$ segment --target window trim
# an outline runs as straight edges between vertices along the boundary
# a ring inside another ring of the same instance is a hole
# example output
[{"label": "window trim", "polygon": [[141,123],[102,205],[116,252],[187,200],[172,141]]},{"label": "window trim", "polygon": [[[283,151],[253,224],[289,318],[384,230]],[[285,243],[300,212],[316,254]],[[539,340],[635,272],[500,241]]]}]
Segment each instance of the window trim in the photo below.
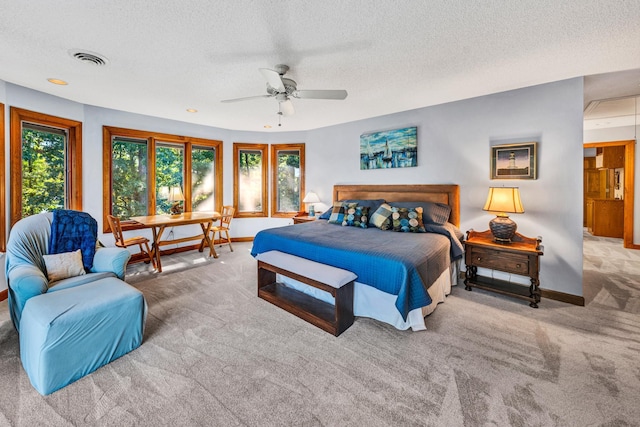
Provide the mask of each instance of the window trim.
[{"label": "window trim", "polygon": [[301,211],[305,210],[302,200],[304,199],[306,193],[305,190],[305,143],[296,143],[292,144],[271,144],[271,217],[290,218],[295,216],[300,212],[293,212],[277,211],[278,206],[277,202],[278,186],[278,164],[277,159],[279,151],[291,151],[298,150],[300,158],[300,197],[299,204]]},{"label": "window trim", "polygon": [[11,182],[10,197],[10,223],[12,227],[21,218],[22,212],[22,123],[24,122],[47,126],[59,129],[64,129],[67,133],[67,152],[68,156],[67,163],[69,183],[67,183],[69,191],[68,200],[68,209],[82,211],[82,122],[27,110],[14,107],[10,107],[10,178]]},{"label": "window trim", "polygon": [[[241,218],[245,218],[268,217],[268,205],[269,201],[268,192],[268,171],[269,165],[268,148],[268,144],[248,143],[233,142],[233,147],[234,151],[233,162],[234,181],[233,182],[233,200],[235,211],[234,217]],[[242,212],[239,209],[239,156],[240,152],[245,150],[260,151],[263,160],[262,167],[262,211]]]},{"label": "window trim", "polygon": [[[112,138],[117,137],[136,139],[142,141],[147,141],[148,183],[147,187],[148,195],[147,215],[155,214],[156,196],[155,154],[156,144],[164,143],[175,144],[182,144],[185,150],[184,161],[184,173],[183,190],[185,194],[184,209],[188,212],[191,208],[192,158],[191,160],[192,147],[213,147],[216,151],[216,157],[214,161],[216,174],[214,178],[214,196],[216,203],[215,210],[220,212],[223,204],[223,142],[218,140],[190,137],[147,131],[107,126],[103,126],[103,233],[111,232],[107,219],[107,215],[111,214],[111,205],[112,157],[111,148]],[[140,228],[133,225],[131,221],[122,221],[123,229],[129,229]]]}]

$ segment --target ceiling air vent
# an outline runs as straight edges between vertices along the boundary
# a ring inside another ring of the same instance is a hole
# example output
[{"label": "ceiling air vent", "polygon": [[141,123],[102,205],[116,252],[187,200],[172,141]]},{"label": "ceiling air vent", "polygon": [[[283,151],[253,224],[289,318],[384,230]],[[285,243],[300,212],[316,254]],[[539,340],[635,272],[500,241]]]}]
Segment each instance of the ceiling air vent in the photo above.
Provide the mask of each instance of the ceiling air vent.
[{"label": "ceiling air vent", "polygon": [[72,50],[68,52],[72,57],[82,62],[91,64],[99,66],[103,66],[108,63],[108,59],[101,55],[86,51]]}]

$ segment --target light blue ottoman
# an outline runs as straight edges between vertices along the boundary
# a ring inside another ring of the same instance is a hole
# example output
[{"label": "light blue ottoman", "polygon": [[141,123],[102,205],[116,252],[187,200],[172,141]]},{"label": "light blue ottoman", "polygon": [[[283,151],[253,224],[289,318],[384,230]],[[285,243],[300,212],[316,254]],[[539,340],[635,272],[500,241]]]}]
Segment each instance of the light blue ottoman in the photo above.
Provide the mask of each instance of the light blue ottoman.
[{"label": "light blue ottoman", "polygon": [[77,380],[136,348],[141,344],[146,317],[147,305],[142,293],[118,278],[110,277],[83,285],[36,296],[28,300],[21,315],[20,328],[20,353],[23,366],[34,388],[42,395],[47,395]]}]

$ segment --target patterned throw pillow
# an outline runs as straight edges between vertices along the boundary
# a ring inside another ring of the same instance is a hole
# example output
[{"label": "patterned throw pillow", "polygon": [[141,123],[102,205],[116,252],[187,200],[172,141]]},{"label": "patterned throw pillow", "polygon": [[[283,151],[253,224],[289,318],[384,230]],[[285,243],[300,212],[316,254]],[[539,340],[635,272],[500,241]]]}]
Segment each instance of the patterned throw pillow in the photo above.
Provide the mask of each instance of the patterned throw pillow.
[{"label": "patterned throw pillow", "polygon": [[368,228],[368,223],[369,207],[357,206],[355,207],[349,207],[345,209],[344,219],[342,223],[343,226],[353,226],[361,228]]},{"label": "patterned throw pillow", "polygon": [[371,216],[369,222],[379,229],[384,230],[388,230],[392,228],[391,216],[393,212],[391,207],[388,203],[383,203]]},{"label": "patterned throw pillow", "polygon": [[404,232],[417,232],[422,233],[426,232],[422,217],[423,210],[422,207],[408,208],[402,208],[392,207],[392,215],[391,215],[393,227],[393,231]]},{"label": "patterned throw pillow", "polygon": [[328,223],[337,224],[342,224],[345,214],[346,209],[350,207],[355,207],[358,205],[354,203],[334,202],[333,209],[332,207],[332,212],[329,218]]}]

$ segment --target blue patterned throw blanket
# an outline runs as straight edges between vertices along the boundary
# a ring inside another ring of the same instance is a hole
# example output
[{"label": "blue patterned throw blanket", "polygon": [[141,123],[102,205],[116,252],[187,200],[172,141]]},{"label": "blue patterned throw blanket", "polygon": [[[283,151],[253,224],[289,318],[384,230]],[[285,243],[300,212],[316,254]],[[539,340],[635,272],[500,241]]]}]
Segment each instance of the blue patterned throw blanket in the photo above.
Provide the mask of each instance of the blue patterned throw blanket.
[{"label": "blue patterned throw blanket", "polygon": [[82,253],[83,263],[86,270],[89,271],[93,264],[93,259],[95,254],[97,237],[97,221],[87,213],[73,210],[67,210],[59,209],[53,211],[53,215],[49,245],[49,254],[55,254],[67,252],[72,252],[80,249]]}]

